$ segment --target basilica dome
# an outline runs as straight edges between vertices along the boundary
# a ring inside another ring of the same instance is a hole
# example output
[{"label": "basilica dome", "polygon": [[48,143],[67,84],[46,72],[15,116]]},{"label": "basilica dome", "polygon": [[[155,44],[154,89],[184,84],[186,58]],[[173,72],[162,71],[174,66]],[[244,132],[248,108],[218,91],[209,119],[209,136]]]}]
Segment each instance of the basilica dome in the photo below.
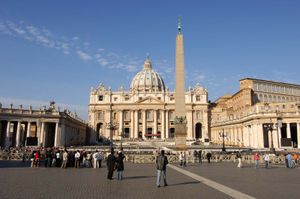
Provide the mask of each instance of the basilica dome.
[{"label": "basilica dome", "polygon": [[150,60],[151,59],[147,58],[144,63],[144,67],[143,70],[137,73],[131,82],[130,89],[132,91],[150,92],[161,91],[165,91],[165,87],[164,82],[160,74],[156,72],[152,69],[152,65]]}]

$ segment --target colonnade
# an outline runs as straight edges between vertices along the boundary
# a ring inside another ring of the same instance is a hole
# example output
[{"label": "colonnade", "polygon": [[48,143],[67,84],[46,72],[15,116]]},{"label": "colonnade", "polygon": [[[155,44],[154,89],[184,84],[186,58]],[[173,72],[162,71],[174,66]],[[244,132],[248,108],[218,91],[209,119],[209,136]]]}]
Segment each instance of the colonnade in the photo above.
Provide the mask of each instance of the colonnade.
[{"label": "colonnade", "polygon": [[[2,140],[1,141],[1,145],[5,147],[11,147],[30,146],[34,145],[43,147],[62,146],[64,142],[64,136],[61,136],[66,132],[60,127],[64,126],[59,123],[58,120],[54,121],[50,120],[49,121],[45,120],[39,121],[41,120],[32,121],[34,120],[0,120],[2,128],[0,130]],[[52,125],[54,130],[50,130],[52,129],[48,125]],[[31,137],[35,139],[35,141],[30,141]],[[6,127],[4,126],[6,122]]]},{"label": "colonnade", "polygon": [[[220,127],[213,127],[211,131],[211,141],[218,144],[222,144],[223,140],[222,135],[223,131],[225,135],[224,139],[225,145],[237,146],[242,147],[261,148],[265,148],[266,142],[269,147],[271,147],[273,139],[273,144],[274,148],[282,148],[287,146],[281,146],[282,130],[284,128],[280,128],[277,126],[275,124],[273,130],[265,129],[266,133],[264,133],[264,125],[268,123],[258,122],[260,123],[251,123],[243,125],[231,125]],[[300,122],[285,122],[286,127],[285,132],[286,130],[286,138],[292,139],[292,141],[297,142],[297,146],[293,146],[299,148],[300,148]],[[297,129],[292,132],[297,134],[293,138],[291,128],[291,124],[297,124]],[[290,146],[292,146],[292,142]]]}]

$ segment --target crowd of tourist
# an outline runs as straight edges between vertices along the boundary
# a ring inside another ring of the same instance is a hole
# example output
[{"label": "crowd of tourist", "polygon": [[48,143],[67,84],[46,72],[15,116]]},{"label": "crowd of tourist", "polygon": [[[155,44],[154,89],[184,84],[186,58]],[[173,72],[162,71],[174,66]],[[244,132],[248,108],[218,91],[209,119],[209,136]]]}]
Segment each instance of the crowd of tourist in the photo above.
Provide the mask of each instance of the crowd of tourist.
[{"label": "crowd of tourist", "polygon": [[59,167],[63,168],[72,167],[78,168],[83,167],[92,168],[90,167],[96,168],[100,168],[103,158],[103,153],[98,151],[97,150],[93,152],[89,151],[71,151],[55,149],[50,148],[46,148],[46,149],[37,150],[33,150],[30,157],[31,165],[33,168],[42,166],[47,167]]}]

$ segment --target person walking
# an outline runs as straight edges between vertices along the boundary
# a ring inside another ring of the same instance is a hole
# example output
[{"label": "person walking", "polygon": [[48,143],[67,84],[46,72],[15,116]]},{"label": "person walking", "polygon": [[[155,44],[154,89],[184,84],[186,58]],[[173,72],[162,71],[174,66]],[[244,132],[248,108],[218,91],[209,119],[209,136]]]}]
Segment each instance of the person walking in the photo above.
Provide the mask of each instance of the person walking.
[{"label": "person walking", "polygon": [[260,158],[258,153],[255,153],[254,156],[255,165],[255,169],[258,169],[259,167],[259,162]]},{"label": "person walking", "polygon": [[108,170],[107,179],[112,180],[113,175],[113,171],[115,170],[116,159],[114,155],[114,151],[112,147],[111,152],[108,156],[107,159],[107,168]]},{"label": "person walking", "polygon": [[183,154],[183,159],[182,157],[183,161],[183,166],[186,167],[187,165],[187,156],[186,152],[181,153]]},{"label": "person walking", "polygon": [[292,168],[292,156],[289,152],[286,157],[288,165],[288,168]]},{"label": "person walking", "polygon": [[236,167],[241,168],[242,168],[242,156],[240,152],[238,152],[237,151],[236,158],[238,161],[238,166]]},{"label": "person walking", "polygon": [[202,151],[200,149],[198,152],[198,157],[199,163],[203,164],[202,163]]},{"label": "person walking", "polygon": [[75,168],[80,168],[80,156],[81,156],[79,151],[78,150],[75,154]]},{"label": "person walking", "polygon": [[269,168],[269,164],[270,158],[269,154],[267,152],[264,154],[265,168],[268,169]]},{"label": "person walking", "polygon": [[165,157],[165,153],[164,150],[161,150],[159,157],[158,155],[156,159],[157,173],[157,179],[156,183],[157,187],[160,187],[160,183],[161,177],[162,175],[164,182],[164,186],[168,186],[167,182],[166,171],[166,165],[168,164],[168,160],[166,156]]},{"label": "person walking", "polygon": [[206,157],[209,164],[210,162],[210,160],[212,156],[210,152],[209,151],[206,155]]},{"label": "person walking", "polygon": [[63,153],[62,158],[63,162],[62,163],[61,168],[66,168],[67,167],[68,157],[68,152],[65,150]]},{"label": "person walking", "polygon": [[179,157],[180,166],[183,166],[183,152],[180,152]]},{"label": "person walking", "polygon": [[93,165],[92,163],[93,167],[94,168],[99,168],[99,165],[97,164],[98,162],[97,161],[99,154],[97,150],[94,154],[93,152],[92,158],[93,156]]},{"label": "person walking", "polygon": [[125,157],[123,153],[120,150],[118,153],[118,156],[116,160],[117,177],[118,180],[123,180],[124,165],[124,161]]}]

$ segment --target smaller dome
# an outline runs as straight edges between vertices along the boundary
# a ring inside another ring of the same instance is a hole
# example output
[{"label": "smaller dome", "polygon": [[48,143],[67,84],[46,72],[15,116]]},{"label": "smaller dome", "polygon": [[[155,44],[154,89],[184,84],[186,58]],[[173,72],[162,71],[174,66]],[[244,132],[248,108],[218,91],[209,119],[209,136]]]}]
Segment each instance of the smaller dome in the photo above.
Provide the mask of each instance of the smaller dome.
[{"label": "smaller dome", "polygon": [[137,91],[148,92],[161,91],[165,91],[165,87],[164,82],[160,74],[158,73],[152,69],[152,65],[150,60],[149,57],[147,57],[144,63],[144,67],[142,71],[138,72],[133,79],[130,86],[131,91]]}]

